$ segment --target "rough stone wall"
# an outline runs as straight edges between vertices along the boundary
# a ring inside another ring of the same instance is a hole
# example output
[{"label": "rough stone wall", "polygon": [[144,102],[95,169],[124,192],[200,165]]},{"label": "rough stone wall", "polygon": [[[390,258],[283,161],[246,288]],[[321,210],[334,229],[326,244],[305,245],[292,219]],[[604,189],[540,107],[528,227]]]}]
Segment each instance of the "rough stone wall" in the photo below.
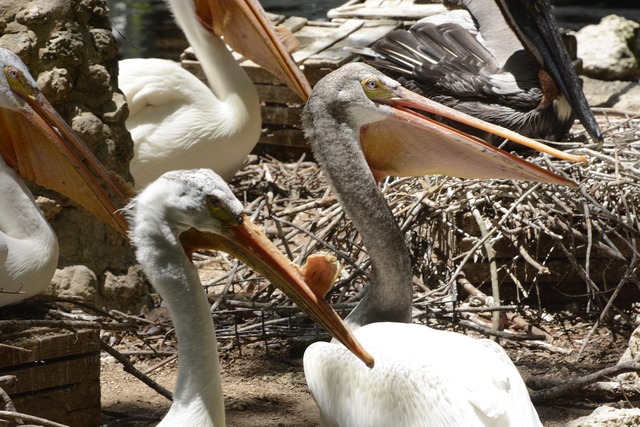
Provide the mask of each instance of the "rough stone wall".
[{"label": "rough stone wall", "polygon": [[[117,44],[111,32],[111,26],[107,16],[106,0],[3,0],[0,4],[0,46],[11,50],[20,56],[38,82],[44,94],[61,115],[107,168],[128,181],[132,180],[128,170],[133,144],[124,123],[128,113],[124,96],[117,89]],[[49,219],[58,236],[60,247],[59,268],[66,268],[55,277],[65,283],[88,275],[74,274],[69,266],[84,265],[95,273],[94,285],[98,295],[113,287],[136,286],[141,281],[138,274],[132,274],[130,267],[134,262],[133,251],[127,241],[81,208],[59,195],[48,190],[33,188],[35,194],[40,194],[60,205],[63,209],[49,209],[55,215]],[[100,303],[101,297],[92,302]]]}]

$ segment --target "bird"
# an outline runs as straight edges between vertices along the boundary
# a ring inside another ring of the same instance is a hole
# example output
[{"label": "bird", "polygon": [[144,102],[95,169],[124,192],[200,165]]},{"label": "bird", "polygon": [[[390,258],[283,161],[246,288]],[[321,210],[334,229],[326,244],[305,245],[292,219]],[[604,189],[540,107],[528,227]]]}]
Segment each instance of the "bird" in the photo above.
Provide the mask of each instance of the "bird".
[{"label": "bird", "polygon": [[[348,48],[364,57],[365,61],[414,90],[436,101],[474,116],[533,138],[558,141],[564,139],[577,116],[593,140],[600,145],[603,139],[602,133],[585,96],[551,11],[550,0],[443,0],[444,5],[453,10],[422,19],[407,29],[394,30],[368,48]],[[498,143],[498,138],[491,137],[492,142]]]},{"label": "bird", "polygon": [[256,87],[226,45],[283,79],[302,100],[308,99],[311,88],[306,78],[288,53],[291,37],[281,40],[283,31],[276,32],[257,0],[233,0],[224,2],[212,0],[170,0],[169,5],[179,26],[183,31],[201,65],[208,82],[209,87],[174,61],[154,58],[133,58],[119,61],[118,84],[128,102],[129,114],[126,124],[134,143],[134,155],[129,167],[138,190],[168,170],[210,167],[227,180],[241,167],[245,159],[258,142],[262,125],[259,94]]},{"label": "bird", "polygon": [[[327,75],[317,83],[302,113],[302,125],[314,156],[346,214],[359,232],[371,262],[370,280],[362,299],[345,320],[357,338],[375,359],[375,366],[370,369],[352,357],[338,343],[316,342],[307,348],[304,355],[305,379],[320,411],[322,426],[340,427],[396,425],[406,427],[541,426],[523,380],[504,350],[496,343],[412,323],[412,274],[410,257],[401,231],[376,183],[386,175],[415,176],[436,173],[467,178],[508,178],[575,186],[574,182],[555,175],[460,131],[419,115],[417,111],[435,113],[452,119],[469,117],[446,107],[441,107],[402,87],[399,83],[361,61],[346,65]],[[475,118],[466,125],[481,125]]]},{"label": "bird", "polygon": [[13,304],[40,293],[48,286],[55,272],[58,260],[58,241],[55,233],[45,218],[29,189],[15,171],[7,166],[4,160],[0,157],[0,193],[3,199],[0,218],[0,265],[4,266],[0,270],[0,306]]},{"label": "bird", "polygon": [[[20,58],[8,49],[0,48],[0,155],[3,167],[0,171],[0,183],[5,197],[0,205],[0,256],[15,256],[6,254],[23,254],[22,260],[0,263],[0,278],[9,278],[1,283],[0,306],[13,303],[37,293],[36,288],[47,285],[57,260],[57,248],[55,237],[47,229],[22,179],[55,191],[71,199],[124,237],[129,236],[129,225],[122,212],[134,195],[132,187],[117,179],[103,166],[41,93],[35,81]],[[369,354],[359,345],[336,312],[306,284],[307,278],[322,270],[323,263],[309,272],[301,271],[302,279],[297,278],[298,286],[283,291],[312,318],[346,346],[351,349],[369,366],[374,364]],[[187,229],[180,237],[180,243],[189,256],[197,249],[219,249],[220,236]],[[249,238],[268,247],[265,235],[255,232]],[[37,284],[29,281],[29,277],[41,277]],[[253,258],[258,269],[262,258]],[[323,279],[319,279],[316,286],[323,286]],[[227,251],[233,249],[228,245],[224,245]],[[19,209],[21,214],[12,216]],[[22,235],[16,234],[23,229]]]},{"label": "bird", "polygon": [[59,255],[57,238],[34,199],[23,178],[67,196],[116,229],[125,232],[126,224],[123,219],[112,214],[117,208],[110,196],[118,197],[126,190],[123,185],[113,183],[109,174],[59,115],[41,93],[37,84],[20,58],[8,49],[0,48],[0,160],[0,192],[2,199],[0,206],[0,306],[14,304],[40,293],[48,286],[55,271]]},{"label": "bird", "polygon": [[[215,235],[218,241],[216,247],[240,258],[272,281],[275,285],[285,289],[296,289],[304,285],[301,273],[259,230],[243,212],[243,207],[222,178],[210,169],[172,171],[165,173],[136,196],[125,209],[130,221],[130,238],[136,249],[136,257],[151,283],[162,297],[172,316],[178,342],[178,373],[172,406],[158,426],[180,426],[219,427],[225,425],[224,406],[214,327],[210,312],[210,308],[196,269],[180,242],[180,235],[190,229]],[[315,294],[303,294],[311,297],[308,306],[315,307],[325,301],[315,300]],[[329,310],[326,304],[322,310]]]}]

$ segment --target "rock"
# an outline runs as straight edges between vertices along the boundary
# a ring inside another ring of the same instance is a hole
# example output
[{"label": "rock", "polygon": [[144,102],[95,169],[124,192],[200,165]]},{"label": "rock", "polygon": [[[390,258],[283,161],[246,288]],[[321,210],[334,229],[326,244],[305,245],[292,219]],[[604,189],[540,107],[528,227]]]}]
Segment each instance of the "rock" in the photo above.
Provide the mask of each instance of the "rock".
[{"label": "rock", "polygon": [[126,312],[135,313],[140,313],[147,310],[153,304],[150,297],[148,285],[139,266],[135,266],[130,268],[126,276],[116,276],[107,272],[101,294],[103,299],[103,307],[108,310],[114,309]]},{"label": "rock", "polygon": [[628,80],[637,79],[640,75],[640,69],[638,63],[638,37],[640,24],[615,15],[609,15],[602,19],[599,24],[586,26],[576,33],[578,44],[578,56],[582,59],[584,75],[604,80]]},{"label": "rock", "polygon": [[56,270],[55,274],[49,287],[43,294],[52,295],[63,297],[80,297],[87,302],[94,305],[100,305],[98,289],[98,282],[94,272],[85,266],[81,265],[75,265]]},{"label": "rock", "polygon": [[640,83],[629,81],[606,81],[589,78],[583,76],[583,90],[590,105],[594,107],[605,107],[618,109],[633,112],[640,112]]},{"label": "rock", "polygon": [[138,265],[130,268],[127,275],[121,275],[117,276],[108,272],[104,276],[104,281],[102,285],[93,271],[85,266],[81,265],[75,265],[56,270],[51,283],[44,294],[62,297],[78,297],[90,304],[107,311],[115,309],[120,311],[139,314],[148,310],[153,304],[149,294],[149,287]]},{"label": "rock", "polygon": [[624,409],[619,409],[606,406],[600,406],[591,414],[574,420],[565,424],[564,427],[632,427],[640,425],[640,408]]}]

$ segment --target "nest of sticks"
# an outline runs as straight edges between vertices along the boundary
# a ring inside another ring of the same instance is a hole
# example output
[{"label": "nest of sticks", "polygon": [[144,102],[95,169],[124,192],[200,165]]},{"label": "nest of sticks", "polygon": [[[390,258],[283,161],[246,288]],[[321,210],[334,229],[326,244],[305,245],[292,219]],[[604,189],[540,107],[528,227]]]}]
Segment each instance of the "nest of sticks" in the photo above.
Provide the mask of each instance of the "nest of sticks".
[{"label": "nest of sticks", "polygon": [[[640,206],[640,117],[619,112],[600,110],[598,116],[607,138],[603,148],[576,142],[563,143],[563,149],[588,156],[589,166],[559,161],[543,155],[528,156],[529,160],[579,183],[577,188],[508,181],[462,180],[439,176],[385,180],[380,186],[407,240],[414,271],[414,321],[435,327],[461,329],[504,338],[524,346],[566,356],[571,350],[554,343],[555,334],[537,326],[548,305],[559,296],[572,303],[572,314],[577,309],[591,312],[596,319],[586,336],[581,336],[580,357],[601,323],[615,312],[631,326],[640,306],[637,302],[640,225],[637,211]],[[357,232],[330,191],[319,167],[304,154],[297,161],[285,162],[267,156],[253,156],[229,184],[264,231],[289,258],[301,265],[310,254],[326,251],[336,256],[343,265],[337,281],[327,297],[344,317],[360,300],[368,280],[369,258]],[[222,352],[241,351],[246,344],[263,343],[265,347],[304,349],[308,342],[329,337],[271,284],[237,260],[222,253],[197,252],[195,261],[207,290]],[[102,329],[101,348],[124,364],[125,369],[167,397],[171,394],[135,367],[128,357],[167,357],[148,371],[150,372],[176,358],[176,344],[167,310],[160,306],[143,317],[92,307],[81,301],[54,299],[64,305],[47,305],[45,319],[0,321],[3,332],[26,328]],[[600,379],[639,370],[637,362],[619,363],[570,382],[541,387],[534,397],[537,402],[552,399]],[[577,125],[572,136],[579,137],[584,131]]]},{"label": "nest of sticks", "polygon": [[[640,118],[614,111],[600,111],[599,118],[606,133],[606,141],[603,147],[576,142],[563,143],[562,149],[588,156],[589,166],[560,161],[541,155],[532,155],[529,160],[577,182],[578,189],[511,181],[463,180],[438,176],[386,180],[380,186],[406,237],[414,269],[414,319],[418,322],[433,324],[448,321],[489,334],[518,339],[541,339],[545,334],[527,326],[528,334],[511,333],[510,327],[526,324],[517,313],[525,307],[540,308],[559,299],[606,317],[623,291],[638,286],[640,180]],[[252,217],[291,259],[301,265],[309,254],[326,251],[337,256],[344,266],[328,297],[341,314],[346,315],[359,301],[368,278],[369,260],[358,234],[330,191],[319,167],[307,155],[293,162],[282,162],[273,158],[253,156],[230,183],[236,194],[245,204]],[[204,280],[211,294],[220,339],[227,337],[238,343],[243,335],[255,337],[299,337],[321,333],[303,315],[265,281],[237,261],[217,254],[211,256],[225,260],[220,273]],[[204,265],[213,262],[207,254],[200,262]],[[576,126],[575,138],[582,131]]]}]

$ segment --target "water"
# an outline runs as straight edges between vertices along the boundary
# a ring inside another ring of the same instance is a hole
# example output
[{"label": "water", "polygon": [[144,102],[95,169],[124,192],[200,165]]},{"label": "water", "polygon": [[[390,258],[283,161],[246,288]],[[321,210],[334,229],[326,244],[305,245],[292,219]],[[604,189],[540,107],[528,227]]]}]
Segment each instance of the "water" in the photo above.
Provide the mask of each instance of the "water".
[{"label": "water", "polygon": [[[178,60],[180,54],[188,45],[181,30],[177,26],[164,0],[107,0],[110,11],[109,15],[114,27],[114,31],[121,47],[119,55],[121,59],[126,58],[138,57],[147,58],[152,57]],[[318,0],[314,1],[294,0],[262,0],[261,4],[266,11],[277,14],[288,16],[301,16],[313,20],[326,20],[327,11],[346,2],[346,0]]]}]

